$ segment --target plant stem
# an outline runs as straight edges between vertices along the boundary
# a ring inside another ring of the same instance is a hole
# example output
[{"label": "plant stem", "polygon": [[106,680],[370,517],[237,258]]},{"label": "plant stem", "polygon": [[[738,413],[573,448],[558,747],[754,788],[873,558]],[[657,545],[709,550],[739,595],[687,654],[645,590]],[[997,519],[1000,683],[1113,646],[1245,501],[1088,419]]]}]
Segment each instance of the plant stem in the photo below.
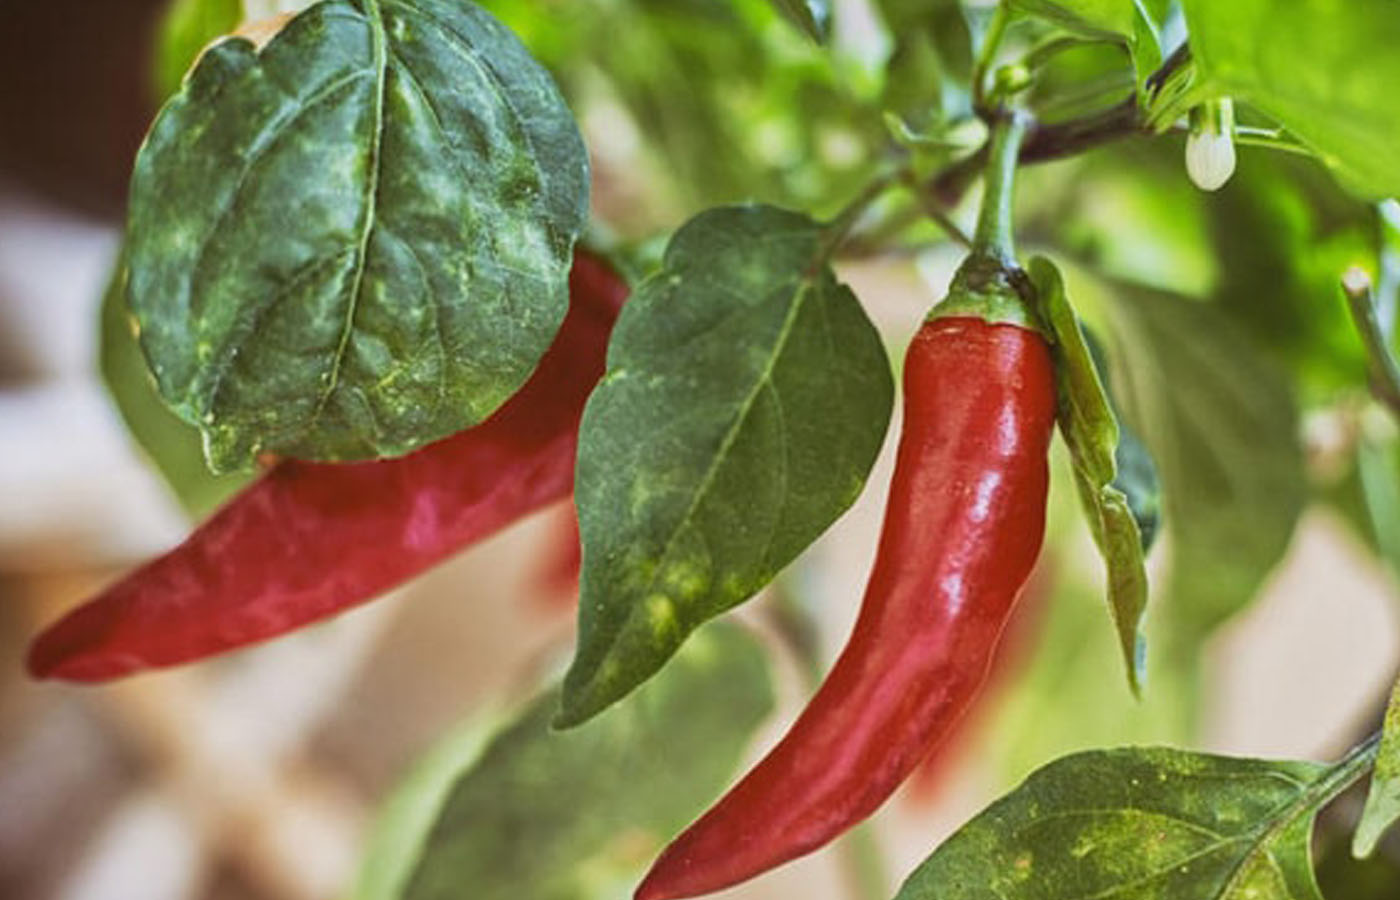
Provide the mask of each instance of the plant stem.
[{"label": "plant stem", "polygon": [[1022,146],[1028,126],[1028,116],[1018,111],[1007,111],[994,122],[989,145],[984,194],[981,210],[973,240],[973,252],[995,257],[1013,268],[1015,264],[1014,236],[1012,227],[1014,187]]},{"label": "plant stem", "polygon": [[989,74],[1011,18],[1011,12],[1008,2],[1001,0],[993,13],[972,73],[973,109],[985,119],[994,112],[989,106],[986,91]]},{"label": "plant stem", "polygon": [[1344,757],[1332,766],[1325,777],[1306,793],[1306,803],[1301,805],[1305,808],[1317,808],[1336,798],[1372,768],[1375,762],[1382,736],[1382,731],[1376,731],[1355,747]]},{"label": "plant stem", "polygon": [[[1135,96],[1130,96],[1116,106],[1094,114],[1050,125],[1036,123],[1031,126],[1020,149],[1019,164],[1039,163],[1071,156],[1113,141],[1144,133],[1143,122]],[[956,205],[971,184],[985,168],[990,148],[985,144],[979,151],[949,166],[926,183],[925,190],[945,207]]]},{"label": "plant stem", "polygon": [[818,264],[825,263],[831,255],[846,239],[855,225],[873,203],[887,190],[905,177],[905,168],[878,174],[865,188],[834,217],[824,230],[821,246],[818,256]]},{"label": "plant stem", "polygon": [[1367,352],[1370,374],[1370,387],[1374,396],[1400,419],[1400,366],[1395,359],[1377,316],[1373,286],[1370,278],[1362,269],[1351,269],[1342,277],[1342,285],[1354,323]]}]

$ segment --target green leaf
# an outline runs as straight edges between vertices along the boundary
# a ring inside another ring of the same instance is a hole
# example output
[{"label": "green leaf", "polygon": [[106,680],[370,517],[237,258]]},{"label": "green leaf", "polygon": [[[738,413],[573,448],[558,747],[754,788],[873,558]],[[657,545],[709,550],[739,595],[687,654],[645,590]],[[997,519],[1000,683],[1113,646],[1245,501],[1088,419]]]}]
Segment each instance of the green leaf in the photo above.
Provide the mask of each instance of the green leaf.
[{"label": "green leaf", "polygon": [[1090,37],[1115,37],[1127,39],[1134,35],[1139,12],[1137,3],[1132,0],[1010,0],[1010,5],[1024,13],[1049,21],[1067,30]]},{"label": "green leaf", "polygon": [[610,345],[608,373],[586,407],[581,429],[576,488],[584,555],[578,653],[566,681],[560,726],[579,723],[620,698],[658,670],[695,627],[753,595],[824,531],[859,495],[888,428],[894,386],[882,342],[857,300],[825,265],[824,231],[807,217],[769,207],[751,206],[707,210],[676,233],[667,250],[663,269],[638,288],[621,315]]},{"label": "green leaf", "polygon": [[1398,682],[1391,695],[1385,716],[1381,741],[1365,805],[1353,839],[1353,854],[1358,857],[1367,857],[1371,855],[1383,834],[1400,819],[1400,684]]},{"label": "green leaf", "polygon": [[1063,279],[1055,265],[1043,256],[1031,259],[1028,272],[1036,287],[1041,308],[1054,333],[1060,398],[1059,427],[1069,448],[1077,486],[1092,533],[1106,564],[1109,604],[1127,669],[1129,684],[1134,694],[1141,694],[1146,668],[1145,639],[1141,630],[1148,599],[1148,580],[1145,567],[1143,537],[1125,493],[1116,486],[1118,475],[1116,456],[1119,445],[1119,431],[1115,415],[1099,376],[1075,312],[1066,295]]},{"label": "green leaf", "polygon": [[[468,895],[475,900],[610,900],[623,895],[661,844],[713,799],[732,776],[751,737],[773,708],[772,687],[763,649],[739,628],[719,624],[696,636],[663,675],[597,720],[565,733],[550,731],[549,720],[559,701],[553,690],[534,702],[519,720],[500,733],[443,797],[440,778],[426,778],[422,784],[440,808],[405,890],[360,896],[360,900],[457,900]],[[423,795],[418,805],[435,802]]]},{"label": "green leaf", "polygon": [[1266,761],[1213,756],[1165,748],[1087,751],[1049,763],[954,834],[907,879],[896,900],[1063,900],[1110,897],[1137,900],[1322,900],[1312,869],[1309,843],[1315,811],[1357,775],[1364,761],[1352,758],[1332,767],[1303,762]]},{"label": "green leaf", "polygon": [[136,337],[133,321],[124,301],[126,268],[120,257],[102,301],[99,343],[99,367],[102,378],[129,432],[165,480],[191,519],[201,519],[248,482],[244,475],[213,475],[205,464],[198,431],[171,413],[159,396]]},{"label": "green leaf", "polygon": [[829,0],[769,0],[774,7],[816,42],[825,43],[830,36],[831,12]]},{"label": "green leaf", "polygon": [[142,343],[166,402],[203,432],[206,454],[216,471],[245,466],[261,451],[330,461],[398,455],[482,421],[523,383],[554,335],[565,311],[571,250],[587,211],[587,159],[579,134],[551,80],[509,31],[473,4],[443,0],[328,0],[297,17],[259,54],[243,39],[213,46],[153,126],[133,173],[129,227],[129,301],[140,323]]},{"label": "green leaf", "polygon": [[213,40],[234,30],[243,18],[243,0],[174,0],[167,8],[158,26],[152,72],[153,82],[158,99],[163,100],[176,92],[190,66],[201,50]]},{"label": "green leaf", "polygon": [[1206,90],[1243,99],[1270,116],[1311,147],[1358,192],[1375,198],[1400,194],[1400,166],[1396,162],[1395,147],[1400,145],[1400,108],[1394,100],[1395,85],[1400,83],[1400,57],[1394,50],[1400,43],[1400,18],[1391,0],[1234,0],[1184,0],[1192,51]]},{"label": "green leaf", "polygon": [[1202,636],[1250,602],[1265,578],[1285,553],[1305,499],[1305,479],[1296,406],[1286,375],[1262,357],[1248,335],[1237,329],[1211,305],[1124,284],[1114,284],[1111,300],[1102,300],[1117,348],[1115,381],[1125,414],[1146,442],[1160,468],[1171,555],[1168,585],[1173,616],[1183,635]]},{"label": "green leaf", "polygon": [[1389,433],[1382,437],[1364,433],[1356,448],[1356,464],[1366,516],[1376,549],[1395,574],[1400,574],[1400,446],[1396,443],[1393,429],[1388,429]]},{"label": "green leaf", "polygon": [[480,713],[473,716],[436,744],[412,768],[383,803],[376,817],[351,894],[351,900],[394,900],[401,897],[421,857],[424,845],[443,807],[446,798],[459,778],[479,760],[495,733],[492,713]]}]

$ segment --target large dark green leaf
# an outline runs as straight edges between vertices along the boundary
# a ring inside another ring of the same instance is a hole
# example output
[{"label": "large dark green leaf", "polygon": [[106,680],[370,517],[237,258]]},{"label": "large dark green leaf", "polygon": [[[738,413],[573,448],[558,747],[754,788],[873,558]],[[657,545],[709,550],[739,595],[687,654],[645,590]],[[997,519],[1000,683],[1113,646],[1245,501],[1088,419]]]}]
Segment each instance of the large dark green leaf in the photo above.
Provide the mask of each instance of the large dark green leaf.
[{"label": "large dark green leaf", "polygon": [[1311,865],[1309,838],[1316,809],[1358,772],[1355,760],[1330,767],[1308,763],[1226,758],[1163,748],[1089,751],[1059,760],[1034,773],[1023,785],[985,810],[946,841],[905,883],[897,900],[1081,900],[1095,898],[1134,900],[1321,900]]},{"label": "large dark green leaf", "polygon": [[576,489],[584,553],[578,654],[566,682],[561,724],[578,723],[620,698],[658,670],[696,626],[751,596],[828,527],[857,497],[883,440],[893,402],[890,369],[881,341],[857,300],[825,265],[824,231],[808,218],[768,206],[718,208],[699,215],[676,233],[667,251],[663,269],[640,287],[621,315],[609,350],[608,373],[588,404],[582,423]]},{"label": "large dark green leaf", "polygon": [[828,0],[770,0],[773,6],[814,40],[820,43],[825,42],[829,36],[831,24],[831,10]]},{"label": "large dark green leaf", "polygon": [[[717,625],[696,636],[663,675],[592,723],[565,733],[551,731],[549,721],[558,703],[557,692],[548,692],[481,750],[477,730],[469,729],[431,757],[391,803],[355,900],[496,900],[612,900],[623,895],[662,843],[713,799],[733,773],[749,740],[773,707],[773,694],[763,650],[737,627]],[[450,774],[454,762],[468,767]]]},{"label": "large dark green leaf", "polygon": [[1400,19],[1393,0],[1185,0],[1184,6],[1191,33],[1190,44],[1207,89],[1247,100],[1301,138],[1360,192],[1375,197],[1400,194],[1400,166],[1395,149],[1400,143],[1400,106],[1395,103],[1395,86],[1400,83]]},{"label": "large dark green leaf", "polygon": [[1203,634],[1248,604],[1287,548],[1304,501],[1306,483],[1294,399],[1285,374],[1260,356],[1249,335],[1233,327],[1212,305],[1125,285],[1116,285],[1108,309],[1111,327],[1119,343],[1114,382],[1126,416],[1136,426],[1160,467],[1172,561],[1168,583],[1174,619],[1183,634]]},{"label": "large dark green leaf", "polygon": [[105,385],[116,405],[129,432],[163,477],[189,515],[197,519],[209,513],[248,481],[243,475],[213,475],[205,465],[199,431],[173,414],[161,400],[137,341],[131,317],[124,300],[126,268],[119,260],[102,302],[99,342],[99,369]]},{"label": "large dark green leaf", "polygon": [[1041,308],[1054,334],[1059,398],[1059,427],[1069,448],[1076,481],[1093,536],[1105,561],[1109,604],[1126,666],[1131,691],[1140,694],[1146,670],[1145,643],[1142,627],[1148,599],[1148,580],[1145,567],[1143,536],[1126,494],[1117,487],[1118,422],[1100,378],[1074,309],[1069,302],[1061,275],[1053,263],[1042,256],[1030,261],[1029,274],[1036,287]]},{"label": "large dark green leaf", "polygon": [[165,399],[182,417],[201,426],[210,463],[221,470],[246,465],[260,451],[326,460],[397,455],[483,420],[527,378],[564,316],[571,248],[587,212],[587,159],[576,127],[550,79],[507,29],[471,3],[444,0],[329,0],[300,15],[259,54],[241,39],[213,46],[152,128],[133,175],[129,229],[130,303],[140,322],[142,343]]}]

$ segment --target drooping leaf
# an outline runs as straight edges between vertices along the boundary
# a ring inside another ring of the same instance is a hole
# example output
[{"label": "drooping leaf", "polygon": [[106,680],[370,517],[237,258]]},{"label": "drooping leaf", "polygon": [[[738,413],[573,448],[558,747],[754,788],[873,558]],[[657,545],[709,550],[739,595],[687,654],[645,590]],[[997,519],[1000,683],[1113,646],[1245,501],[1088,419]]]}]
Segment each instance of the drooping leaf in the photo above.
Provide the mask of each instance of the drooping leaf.
[{"label": "drooping leaf", "polygon": [[1164,748],[1089,751],[1057,760],[1034,773],[1016,790],[994,803],[952,836],[908,878],[896,900],[1082,900],[1087,897],[1144,900],[1322,900],[1311,865],[1309,841],[1315,811],[1355,769],[1347,762],[1331,767],[1309,763],[1228,758]]},{"label": "drooping leaf", "polygon": [[[774,704],[764,651],[738,627],[717,624],[694,638],[664,673],[623,703],[584,726],[564,733],[552,731],[548,723],[558,703],[557,691],[547,692],[478,754],[457,754],[457,759],[476,757],[449,787],[430,773],[416,783],[423,795],[397,803],[396,809],[436,807],[435,821],[419,848],[408,879],[380,876],[378,893],[361,893],[356,900],[497,900],[610,900],[623,895],[664,840],[702,809],[732,776],[749,741]],[[402,860],[406,848],[383,846]]]},{"label": "drooping leaf", "polygon": [[213,46],[154,124],[133,173],[129,227],[129,301],[140,323],[142,343],[166,402],[204,433],[206,455],[217,470],[245,466],[260,451],[328,461],[398,455],[483,420],[526,380],[564,316],[571,249],[587,211],[587,159],[576,127],[550,79],[508,30],[472,3],[441,0],[329,0],[298,16],[259,54],[243,39]]},{"label": "drooping leaf", "polygon": [[829,0],[770,0],[773,6],[816,42],[823,43],[829,38],[831,23],[831,12]]},{"label": "drooping leaf", "polygon": [[1262,356],[1247,334],[1237,329],[1210,304],[1116,283],[1106,304],[1110,329],[1120,346],[1115,382],[1125,415],[1145,441],[1159,467],[1172,557],[1167,583],[1174,621],[1183,634],[1203,635],[1248,604],[1287,548],[1305,499],[1305,478],[1295,402],[1286,375]]},{"label": "drooping leaf", "polygon": [[156,36],[152,75],[156,97],[162,101],[177,91],[185,74],[200,51],[212,40],[233,30],[243,18],[243,0],[174,0],[167,8],[159,24]]},{"label": "drooping leaf", "polygon": [[581,430],[576,491],[584,553],[578,653],[566,681],[560,724],[577,724],[618,699],[657,671],[695,627],[750,597],[828,527],[858,497],[887,429],[894,389],[883,345],[854,295],[836,280],[824,260],[823,229],[808,218],[768,206],[711,209],[685,224],[669,244],[663,269],[640,287],[620,317],[610,348],[608,373],[586,407]]},{"label": "drooping leaf", "polygon": [[1116,485],[1118,478],[1117,455],[1120,440],[1117,420],[1095,366],[1075,312],[1066,295],[1063,279],[1055,265],[1044,257],[1034,257],[1028,268],[1044,313],[1054,334],[1060,402],[1059,427],[1069,448],[1077,487],[1095,540],[1104,559],[1107,572],[1108,601],[1128,673],[1129,687],[1140,695],[1145,674],[1145,639],[1142,628],[1148,597],[1148,581],[1144,560],[1144,540],[1128,498]]},{"label": "drooping leaf", "polygon": [[1246,100],[1308,144],[1359,193],[1376,198],[1400,194],[1400,163],[1396,162],[1395,146],[1400,146],[1400,107],[1395,103],[1394,88],[1400,81],[1400,57],[1394,50],[1400,43],[1400,19],[1391,0],[1240,0],[1184,0],[1192,51],[1202,77],[1209,90]]},{"label": "drooping leaf", "polygon": [[1370,856],[1383,834],[1400,819],[1400,682],[1392,692],[1385,716],[1382,737],[1364,809],[1354,835],[1353,854],[1358,857]]},{"label": "drooping leaf", "polygon": [[1110,371],[1108,359],[1101,343],[1088,328],[1081,328],[1085,343],[1104,388],[1107,400],[1118,426],[1118,443],[1114,454],[1115,472],[1112,486],[1124,495],[1137,525],[1144,554],[1150,551],[1160,530],[1162,514],[1162,496],[1160,480],[1155,461],[1146,445],[1125,420],[1106,375]]},{"label": "drooping leaf", "polygon": [[130,434],[155,466],[191,518],[198,519],[211,512],[247,482],[244,475],[214,475],[206,466],[197,429],[175,416],[162,402],[141,351],[125,301],[126,268],[120,257],[102,301],[98,360],[101,376]]}]

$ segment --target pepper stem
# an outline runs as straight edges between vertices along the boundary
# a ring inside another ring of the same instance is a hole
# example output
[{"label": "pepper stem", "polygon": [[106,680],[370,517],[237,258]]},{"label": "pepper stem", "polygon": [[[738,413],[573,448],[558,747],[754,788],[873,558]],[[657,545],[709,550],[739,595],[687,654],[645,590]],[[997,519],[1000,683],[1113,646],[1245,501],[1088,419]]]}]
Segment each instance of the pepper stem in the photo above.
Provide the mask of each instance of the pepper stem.
[{"label": "pepper stem", "polygon": [[973,255],[990,256],[1010,267],[1015,265],[1015,250],[1012,225],[1013,217],[1012,209],[1014,189],[1020,150],[1029,125],[1029,115],[1017,110],[1008,110],[1000,114],[993,125],[985,177],[985,190],[982,206],[973,241]]}]

